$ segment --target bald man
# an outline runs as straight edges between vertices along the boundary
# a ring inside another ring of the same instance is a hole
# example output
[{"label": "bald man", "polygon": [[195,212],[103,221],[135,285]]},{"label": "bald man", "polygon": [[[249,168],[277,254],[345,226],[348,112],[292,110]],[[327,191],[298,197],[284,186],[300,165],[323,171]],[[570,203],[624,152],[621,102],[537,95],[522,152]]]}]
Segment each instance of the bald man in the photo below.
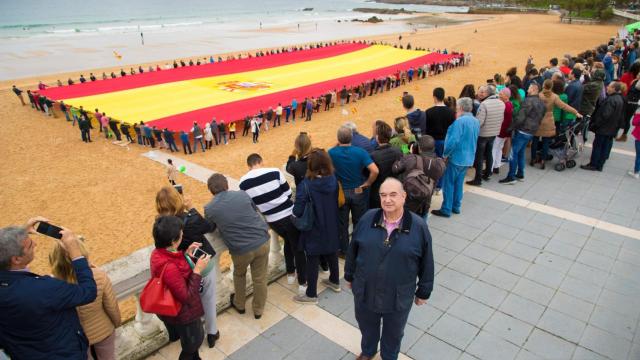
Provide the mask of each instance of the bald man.
[{"label": "bald man", "polygon": [[381,209],[371,209],[357,222],[346,258],[344,276],[354,295],[355,315],[362,335],[361,344],[362,353],[358,356],[357,360],[368,360],[373,358],[380,342],[381,357],[385,360],[397,360],[408,316],[413,303],[419,306],[425,304],[432,291],[434,276],[434,266],[431,242],[431,236],[426,223],[417,215],[404,209],[406,195],[401,182],[394,178],[388,178],[381,184],[379,192]]}]

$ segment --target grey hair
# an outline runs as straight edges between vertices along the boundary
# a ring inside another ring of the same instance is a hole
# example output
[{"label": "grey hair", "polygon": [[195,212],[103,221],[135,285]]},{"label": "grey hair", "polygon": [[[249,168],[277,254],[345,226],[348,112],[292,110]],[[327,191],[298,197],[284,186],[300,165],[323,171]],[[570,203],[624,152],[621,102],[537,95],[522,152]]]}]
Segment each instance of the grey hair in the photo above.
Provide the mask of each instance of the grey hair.
[{"label": "grey hair", "polygon": [[496,94],[496,87],[493,85],[487,85],[487,91],[489,96],[491,96]]},{"label": "grey hair", "polygon": [[399,185],[400,189],[404,192],[405,192],[405,190],[402,182],[396,178],[389,176],[381,183],[380,188],[386,183],[395,183]]},{"label": "grey hair", "polygon": [[478,88],[478,92],[485,92],[485,90],[488,94],[489,90],[487,85],[482,85]]},{"label": "grey hair", "polygon": [[23,240],[27,238],[28,233],[24,227],[16,226],[11,226],[0,229],[0,270],[9,270],[11,265],[11,258],[15,256],[23,256]]},{"label": "grey hair", "polygon": [[348,121],[350,122],[345,122],[343,126],[344,126],[352,130],[353,131],[357,131],[357,126],[354,122]]},{"label": "grey hair", "polygon": [[352,141],[353,134],[352,133],[352,129],[350,128],[345,125],[343,125],[338,129],[337,134],[337,139],[340,145],[341,144],[350,144]]},{"label": "grey hair", "polygon": [[471,98],[467,97],[462,97],[464,98],[459,98],[457,101],[457,107],[461,109],[464,113],[472,112],[473,108],[473,101]]}]

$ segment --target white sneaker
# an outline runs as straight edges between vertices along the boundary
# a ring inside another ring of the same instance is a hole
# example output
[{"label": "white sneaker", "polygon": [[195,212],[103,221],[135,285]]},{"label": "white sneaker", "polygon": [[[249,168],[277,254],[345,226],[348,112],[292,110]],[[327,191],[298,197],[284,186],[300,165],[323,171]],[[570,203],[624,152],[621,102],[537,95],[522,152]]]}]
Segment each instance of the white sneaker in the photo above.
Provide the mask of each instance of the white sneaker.
[{"label": "white sneaker", "polygon": [[306,285],[299,285],[298,288],[298,293],[304,295],[306,293],[307,287]]},{"label": "white sneaker", "polygon": [[640,172],[638,173],[632,171],[628,171],[628,173],[627,174],[632,177],[636,179],[640,179]]},{"label": "white sneaker", "polygon": [[296,279],[296,278],[295,274],[288,274],[287,277],[287,282],[289,285],[293,285],[295,283]]}]

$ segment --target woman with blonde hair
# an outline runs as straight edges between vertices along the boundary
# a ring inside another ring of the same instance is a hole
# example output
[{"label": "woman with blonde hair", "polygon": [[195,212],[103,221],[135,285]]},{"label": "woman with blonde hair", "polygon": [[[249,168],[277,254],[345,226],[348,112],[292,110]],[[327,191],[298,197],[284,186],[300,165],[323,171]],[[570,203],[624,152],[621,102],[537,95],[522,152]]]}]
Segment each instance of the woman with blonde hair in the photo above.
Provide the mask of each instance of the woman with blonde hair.
[{"label": "woman with blonde hair", "polygon": [[405,117],[399,117],[395,119],[394,128],[396,133],[389,142],[393,146],[398,148],[405,154],[409,154],[409,144],[416,142],[416,137],[411,132],[409,125],[408,119]]},{"label": "woman with blonde hair", "polygon": [[[539,97],[545,105],[546,111],[538,129],[534,136],[531,148],[531,163],[532,167],[536,163],[540,163],[540,169],[545,169],[545,161],[547,160],[549,147],[551,141],[556,135],[556,130],[553,112],[554,105],[564,111],[573,114],[580,119],[582,116],[577,110],[562,101],[558,95],[553,92],[553,82],[550,78],[543,82],[543,90],[540,92]],[[538,155],[538,150],[540,143],[542,147],[541,155]]]},{"label": "woman with blonde hair", "polygon": [[301,132],[296,138],[294,142],[294,148],[292,153],[289,157],[286,166],[286,171],[293,176],[296,186],[303,180],[306,173],[308,156],[311,150],[311,140],[307,132]]},{"label": "woman with blonde hair", "polygon": [[[93,302],[76,308],[80,322],[89,342],[89,358],[115,360],[115,329],[121,325],[121,316],[117,301],[110,279],[104,271],[94,265],[90,265],[97,288],[97,297]],[[68,283],[77,283],[76,275],[72,265],[72,261],[58,241],[49,255],[49,262],[52,268],[52,276]],[[89,254],[80,237],[78,243],[82,255],[89,261]]]},{"label": "woman with blonde hair", "polygon": [[[176,216],[183,221],[183,230],[182,239],[177,248],[178,251],[186,251],[192,243],[198,243],[202,244],[201,249],[207,254],[213,257],[216,253],[209,241],[205,238],[204,234],[212,232],[213,228],[192,205],[190,199],[184,198],[174,187],[166,186],[159,190],[156,196],[156,209],[159,216]],[[210,348],[214,347],[216,342],[220,335],[217,326],[216,315],[216,276],[215,261],[211,261],[202,273],[202,286],[200,290],[200,296],[205,315],[205,328],[207,335],[207,341]],[[177,340],[177,334],[168,325],[167,329],[169,333],[170,340]],[[187,259],[192,270],[196,264],[188,258]]]}]

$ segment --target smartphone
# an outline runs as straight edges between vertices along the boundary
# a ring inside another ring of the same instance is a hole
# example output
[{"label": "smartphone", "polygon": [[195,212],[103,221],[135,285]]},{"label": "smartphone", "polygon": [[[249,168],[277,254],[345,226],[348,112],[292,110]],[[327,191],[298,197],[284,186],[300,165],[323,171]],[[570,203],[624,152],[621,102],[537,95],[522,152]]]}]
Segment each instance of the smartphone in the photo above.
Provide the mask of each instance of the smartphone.
[{"label": "smartphone", "polygon": [[173,185],[175,189],[176,189],[178,193],[182,195],[183,193],[183,186],[180,184],[175,184],[177,185]]},{"label": "smartphone", "polygon": [[62,228],[52,225],[46,222],[40,222],[36,230],[37,232],[42,234],[53,238],[60,239],[62,238],[62,234],[60,234],[60,231],[62,231]]},{"label": "smartphone", "polygon": [[197,259],[200,259],[201,257],[209,255],[208,253],[197,247],[193,253],[193,257]]}]

